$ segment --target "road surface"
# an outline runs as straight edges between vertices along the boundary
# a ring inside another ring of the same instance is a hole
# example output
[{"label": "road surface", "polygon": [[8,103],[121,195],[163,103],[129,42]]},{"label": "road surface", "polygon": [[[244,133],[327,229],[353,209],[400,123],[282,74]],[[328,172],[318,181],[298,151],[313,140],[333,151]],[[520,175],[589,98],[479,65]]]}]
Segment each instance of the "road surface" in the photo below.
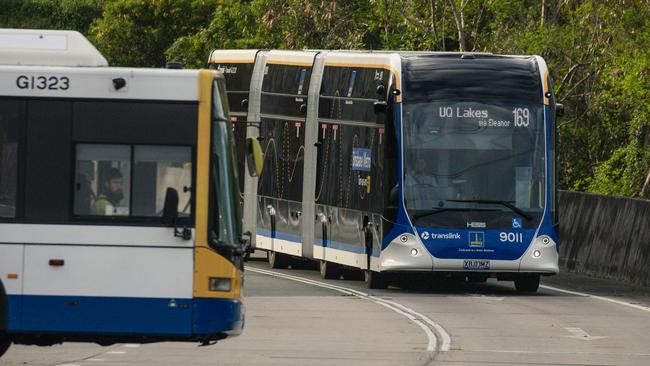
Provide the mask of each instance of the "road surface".
[{"label": "road surface", "polygon": [[91,344],[71,343],[49,347],[13,346],[0,361],[0,365],[118,366],[123,365],[449,365],[650,365],[650,289],[632,286],[565,273],[558,276],[543,279],[543,286],[537,294],[522,295],[516,292],[512,283],[492,281],[478,284],[438,284],[407,289],[392,287],[386,290],[367,290],[359,280],[322,280],[316,270],[303,264],[294,269],[272,271],[259,255],[249,262],[245,285],[246,325],[243,335],[222,341],[213,346],[199,347],[195,343],[122,344],[106,347]]}]

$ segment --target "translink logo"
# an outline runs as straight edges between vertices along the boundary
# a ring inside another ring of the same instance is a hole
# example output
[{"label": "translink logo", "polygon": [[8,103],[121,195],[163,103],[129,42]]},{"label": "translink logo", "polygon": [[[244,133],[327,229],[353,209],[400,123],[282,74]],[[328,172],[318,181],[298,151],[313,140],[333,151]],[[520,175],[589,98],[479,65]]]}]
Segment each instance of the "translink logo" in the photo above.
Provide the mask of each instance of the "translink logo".
[{"label": "translink logo", "polygon": [[422,239],[426,240],[431,239],[450,239],[454,240],[461,239],[461,237],[460,233],[446,233],[442,234],[438,233],[430,233],[426,231],[425,231],[420,234]]}]

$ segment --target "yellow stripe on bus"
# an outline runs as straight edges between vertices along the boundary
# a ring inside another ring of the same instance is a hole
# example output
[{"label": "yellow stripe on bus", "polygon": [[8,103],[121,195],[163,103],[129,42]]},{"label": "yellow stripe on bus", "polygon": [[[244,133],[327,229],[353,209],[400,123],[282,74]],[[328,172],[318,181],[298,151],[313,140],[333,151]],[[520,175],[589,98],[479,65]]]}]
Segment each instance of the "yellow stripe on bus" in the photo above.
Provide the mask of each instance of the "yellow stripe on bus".
[{"label": "yellow stripe on bus", "polygon": [[304,62],[297,61],[293,61],[273,60],[267,60],[266,64],[282,65],[295,66],[299,66],[312,67],[313,65],[313,59],[311,62],[303,61]]},{"label": "yellow stripe on bus", "polygon": [[546,95],[549,90],[549,85],[548,78],[549,78],[548,74],[548,70],[546,70],[544,74],[544,83],[543,87],[544,99],[544,104],[549,106],[550,102],[549,98],[546,97]]},{"label": "yellow stripe on bus", "polygon": [[210,58],[209,63],[214,63],[241,64],[252,64],[255,62],[252,60],[219,60],[211,59]]},{"label": "yellow stripe on bus", "polygon": [[[211,128],[212,87],[216,72],[209,70],[200,70],[199,75],[199,95],[198,120],[196,196],[195,223],[195,240],[193,297],[206,298],[217,298],[240,299],[242,294],[242,275],[239,269],[231,262],[210,248],[208,244],[208,227],[210,154]],[[209,284],[210,278],[231,278],[231,291],[209,291]]]},{"label": "yellow stripe on bus", "polygon": [[212,85],[214,80],[215,72],[208,70],[199,70],[199,97],[197,139],[197,172],[195,198],[196,196],[195,221],[195,246],[208,247],[207,235],[208,217],[209,172],[210,144],[211,126],[210,126]]}]

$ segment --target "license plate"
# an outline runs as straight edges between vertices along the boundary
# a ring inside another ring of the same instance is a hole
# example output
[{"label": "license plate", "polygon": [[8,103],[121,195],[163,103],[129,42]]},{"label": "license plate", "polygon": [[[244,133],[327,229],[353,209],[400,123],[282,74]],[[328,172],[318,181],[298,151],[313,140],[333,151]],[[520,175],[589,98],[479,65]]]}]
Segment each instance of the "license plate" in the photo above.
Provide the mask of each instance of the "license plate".
[{"label": "license plate", "polygon": [[490,261],[488,260],[464,260],[463,264],[463,268],[466,270],[489,270],[490,268]]}]

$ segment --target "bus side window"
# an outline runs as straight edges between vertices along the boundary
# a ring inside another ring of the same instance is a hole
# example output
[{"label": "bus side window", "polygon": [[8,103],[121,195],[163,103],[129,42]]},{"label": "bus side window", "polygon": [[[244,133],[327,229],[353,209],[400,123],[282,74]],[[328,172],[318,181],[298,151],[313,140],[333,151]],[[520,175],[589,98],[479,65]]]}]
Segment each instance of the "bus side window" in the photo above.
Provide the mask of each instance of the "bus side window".
[{"label": "bus side window", "polygon": [[191,189],[192,181],[191,148],[186,146],[158,146],[136,145],[134,149],[133,206],[132,216],[161,217],[167,188],[174,188],[179,194],[179,204],[178,209],[179,217],[189,217],[191,210]]},{"label": "bus side window", "polygon": [[76,162],[74,200],[74,215],[119,216],[128,216],[130,203],[131,159],[131,146],[127,145],[92,144],[77,144],[76,149]]},{"label": "bus side window", "polygon": [[18,170],[18,141],[20,112],[22,103],[13,101],[0,101],[0,218],[16,218],[16,212],[17,184]]},{"label": "bus side window", "polygon": [[81,216],[104,216],[161,217],[167,188],[174,188],[179,194],[179,217],[189,217],[191,213],[191,191],[192,179],[191,146],[118,145],[98,144],[78,144],[76,151],[75,191],[74,214]]}]

